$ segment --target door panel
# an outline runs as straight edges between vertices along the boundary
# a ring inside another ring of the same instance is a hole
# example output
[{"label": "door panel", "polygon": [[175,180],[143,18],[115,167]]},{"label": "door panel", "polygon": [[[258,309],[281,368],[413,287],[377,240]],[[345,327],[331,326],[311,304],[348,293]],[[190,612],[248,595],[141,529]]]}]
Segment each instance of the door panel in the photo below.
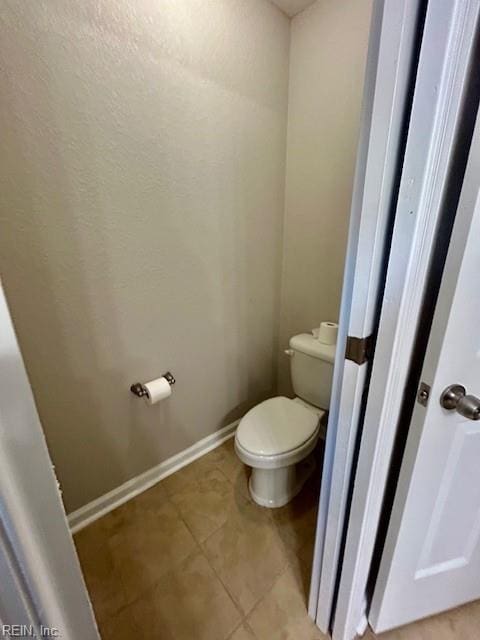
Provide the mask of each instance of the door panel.
[{"label": "door panel", "polygon": [[[348,512],[349,486],[358,430],[361,426],[361,411],[369,365],[345,360],[347,335],[360,338],[372,335],[376,326],[380,293],[382,289],[391,218],[392,197],[403,147],[403,127],[410,105],[410,90],[414,75],[415,43],[421,15],[422,0],[374,0],[364,91],[362,120],[351,209],[349,238],[343,285],[337,350],[323,470],[315,550],[308,612],[325,634],[330,628],[336,583],[342,549],[343,530]],[[361,612],[365,616],[364,595],[362,590],[359,595]]]},{"label": "door panel", "polygon": [[[405,151],[402,161],[402,168],[379,326],[354,478],[333,623],[333,640],[350,640],[360,631],[366,595],[370,598],[370,574],[390,466],[417,336],[420,328],[421,314],[437,236],[442,225],[442,213],[450,181],[450,168],[455,158],[456,144],[464,122],[464,96],[474,54],[475,32],[479,9],[478,0],[429,0],[418,40],[419,54]],[[409,597],[408,588],[397,592],[397,605],[401,606],[403,599]],[[428,491],[426,478],[417,483],[416,492]],[[410,575],[421,569],[418,565],[421,549],[417,549],[418,554]],[[438,475],[443,472],[447,458],[440,462],[438,453]],[[408,491],[408,480],[402,490]],[[401,510],[394,516],[401,518]],[[435,481],[438,485],[440,474]]]},{"label": "door panel", "polygon": [[[473,550],[477,547],[480,523],[480,484],[478,480],[478,469],[480,458],[480,430],[477,425],[466,424],[460,425],[453,437],[453,441],[440,482],[437,499],[436,499],[415,575],[415,580],[466,566],[471,559]],[[465,532],[471,532],[466,537]]]},{"label": "door panel", "polygon": [[440,402],[443,391],[451,384],[462,384],[470,394],[480,397],[480,288],[477,283],[480,270],[480,251],[477,244],[480,234],[480,126],[478,118],[447,260],[422,373],[422,380],[432,386],[426,408],[417,402],[413,414],[386,541],[376,585],[369,620],[375,631],[380,632],[459,605],[480,597],[480,420],[468,419],[456,411],[444,409]]}]

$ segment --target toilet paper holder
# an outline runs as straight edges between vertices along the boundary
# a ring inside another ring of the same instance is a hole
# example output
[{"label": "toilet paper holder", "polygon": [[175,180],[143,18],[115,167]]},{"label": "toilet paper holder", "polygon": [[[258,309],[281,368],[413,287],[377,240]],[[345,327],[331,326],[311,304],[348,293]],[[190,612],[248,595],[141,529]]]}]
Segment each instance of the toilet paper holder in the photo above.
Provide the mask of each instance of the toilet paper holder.
[{"label": "toilet paper holder", "polygon": [[[132,393],[138,397],[143,397],[149,395],[146,389],[142,383],[137,382],[131,385],[130,390]],[[171,372],[168,371],[160,377],[164,377],[170,385],[170,386],[174,385],[176,381],[174,377]]]}]

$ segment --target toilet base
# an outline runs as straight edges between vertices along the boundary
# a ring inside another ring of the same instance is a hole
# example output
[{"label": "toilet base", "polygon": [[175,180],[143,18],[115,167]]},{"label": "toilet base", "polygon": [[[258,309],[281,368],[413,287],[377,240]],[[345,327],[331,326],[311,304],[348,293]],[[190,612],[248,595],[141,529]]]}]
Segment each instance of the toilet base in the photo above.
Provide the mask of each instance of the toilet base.
[{"label": "toilet base", "polygon": [[249,491],[252,498],[255,502],[261,506],[269,508],[278,508],[284,506],[300,492],[306,482],[313,472],[316,466],[314,454],[312,452],[303,460],[296,464],[288,466],[272,469],[267,469],[253,468],[249,480]]}]

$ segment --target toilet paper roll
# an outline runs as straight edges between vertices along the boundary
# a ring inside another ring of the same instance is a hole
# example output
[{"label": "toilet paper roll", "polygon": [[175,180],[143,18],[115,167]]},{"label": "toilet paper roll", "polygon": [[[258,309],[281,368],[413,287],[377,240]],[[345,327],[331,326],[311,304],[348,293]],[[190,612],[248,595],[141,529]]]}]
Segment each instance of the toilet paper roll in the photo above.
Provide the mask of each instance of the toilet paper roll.
[{"label": "toilet paper roll", "polygon": [[172,392],[172,387],[164,376],[146,383],[143,385],[147,392],[146,397],[144,395],[145,401],[148,405],[152,405],[170,396]]},{"label": "toilet paper roll", "polygon": [[321,343],[331,345],[335,344],[337,340],[338,328],[338,324],[333,322],[322,322],[319,329],[318,334],[318,339]]}]

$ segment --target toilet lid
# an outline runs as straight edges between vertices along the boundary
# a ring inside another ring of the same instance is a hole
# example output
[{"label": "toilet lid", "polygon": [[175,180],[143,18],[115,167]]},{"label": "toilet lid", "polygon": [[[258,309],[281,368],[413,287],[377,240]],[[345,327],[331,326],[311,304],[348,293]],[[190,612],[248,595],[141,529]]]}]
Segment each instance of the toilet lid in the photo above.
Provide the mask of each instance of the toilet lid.
[{"label": "toilet lid", "polygon": [[318,426],[319,416],[301,405],[285,397],[276,397],[267,400],[252,408],[242,419],[237,429],[236,438],[241,447],[253,454],[262,455],[277,455],[298,448],[314,434]]}]

